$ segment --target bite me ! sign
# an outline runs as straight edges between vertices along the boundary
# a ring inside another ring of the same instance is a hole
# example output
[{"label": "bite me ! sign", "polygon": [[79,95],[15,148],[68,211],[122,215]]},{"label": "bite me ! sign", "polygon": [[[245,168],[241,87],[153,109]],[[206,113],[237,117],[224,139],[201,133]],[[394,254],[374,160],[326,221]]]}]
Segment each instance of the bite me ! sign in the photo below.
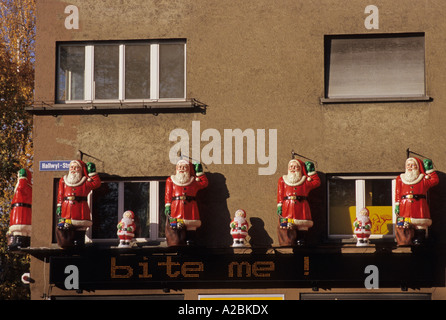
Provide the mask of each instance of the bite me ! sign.
[{"label": "bite me ! sign", "polygon": [[363,287],[376,289],[384,287],[407,286],[422,287],[431,286],[434,280],[432,258],[427,253],[421,256],[410,253],[406,254],[352,254],[312,252],[296,252],[288,254],[271,253],[257,253],[243,254],[203,252],[199,254],[193,253],[156,253],[144,251],[128,254],[123,254],[111,250],[87,254],[68,256],[54,256],[50,258],[50,283],[62,289],[146,289],[158,288],[169,289],[192,288],[249,288],[296,287]]}]

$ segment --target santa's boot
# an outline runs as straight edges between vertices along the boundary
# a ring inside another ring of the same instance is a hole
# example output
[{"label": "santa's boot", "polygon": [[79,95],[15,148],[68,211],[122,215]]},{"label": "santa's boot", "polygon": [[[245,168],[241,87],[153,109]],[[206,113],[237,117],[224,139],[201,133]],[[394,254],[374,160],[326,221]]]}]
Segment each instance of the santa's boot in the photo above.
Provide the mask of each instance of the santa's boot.
[{"label": "santa's boot", "polygon": [[86,232],[85,230],[79,231],[76,230],[74,233],[73,244],[75,248],[84,248],[85,244],[85,236]]},{"label": "santa's boot", "polygon": [[426,230],[424,229],[415,229],[413,241],[413,244],[418,246],[423,244],[426,238]]},{"label": "santa's boot", "polygon": [[192,246],[196,245],[196,230],[187,230],[186,233],[186,245],[188,246]]},{"label": "santa's boot", "polygon": [[30,246],[30,237],[26,236],[16,235],[12,236],[11,235],[8,239],[8,250],[12,251],[17,250],[18,250],[21,248],[25,248]]},{"label": "santa's boot", "polygon": [[299,246],[305,246],[306,244],[306,240],[308,231],[306,230],[298,230],[297,232],[297,236],[296,245]]}]

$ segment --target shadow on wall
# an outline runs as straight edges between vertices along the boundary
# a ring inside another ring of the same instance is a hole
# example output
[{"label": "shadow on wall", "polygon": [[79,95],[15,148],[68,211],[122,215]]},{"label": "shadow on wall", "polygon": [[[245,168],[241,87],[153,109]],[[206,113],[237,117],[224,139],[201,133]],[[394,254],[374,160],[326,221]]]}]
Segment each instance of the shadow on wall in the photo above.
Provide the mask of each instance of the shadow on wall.
[{"label": "shadow on wall", "polygon": [[435,285],[442,286],[446,286],[446,277],[445,273],[446,265],[446,257],[443,253],[445,252],[446,244],[446,202],[444,201],[446,189],[446,174],[440,171],[436,171],[439,178],[439,184],[431,188],[428,192],[428,202],[432,221],[432,225],[429,229],[428,244],[427,242],[428,248],[433,248],[437,265],[435,270],[433,271],[435,279]]},{"label": "shadow on wall", "polygon": [[446,174],[440,171],[436,171],[439,177],[439,184],[433,187],[429,191],[429,198],[428,196],[429,205],[432,221],[432,225],[429,231],[429,236],[435,244],[446,246],[446,202],[444,201],[445,197],[446,185]]},{"label": "shadow on wall", "polygon": [[248,233],[250,237],[249,244],[253,247],[271,247],[273,243],[273,239],[270,237],[265,229],[265,225],[263,220],[260,218],[256,217],[252,217],[251,219],[250,217],[250,222],[251,226],[248,232]]},{"label": "shadow on wall", "polygon": [[226,178],[220,173],[205,172],[209,182],[208,187],[198,192],[197,199],[202,225],[198,230],[197,234],[199,243],[208,247],[229,247],[232,243],[232,238],[230,234],[230,228],[231,216],[227,204],[227,200],[230,196],[226,183]]},{"label": "shadow on wall", "polygon": [[326,241],[328,232],[327,206],[326,183],[326,174],[317,170],[317,173],[321,181],[321,184],[318,188],[314,189],[309,193],[308,200],[310,207],[311,215],[314,223],[313,227],[309,230],[308,235],[307,241],[309,245],[315,245],[320,244]]},{"label": "shadow on wall", "polygon": [[[233,240],[230,231],[230,225],[232,218],[227,205],[227,200],[230,196],[226,183],[226,178],[221,173],[209,173],[208,171],[207,175],[209,182],[209,186],[205,189],[201,190],[197,195],[198,203],[202,225],[198,230],[199,243],[208,247],[231,247]],[[249,244],[253,247],[271,247],[273,241],[265,229],[265,225],[262,219],[255,217],[250,217],[250,228],[248,233],[250,237]]]}]

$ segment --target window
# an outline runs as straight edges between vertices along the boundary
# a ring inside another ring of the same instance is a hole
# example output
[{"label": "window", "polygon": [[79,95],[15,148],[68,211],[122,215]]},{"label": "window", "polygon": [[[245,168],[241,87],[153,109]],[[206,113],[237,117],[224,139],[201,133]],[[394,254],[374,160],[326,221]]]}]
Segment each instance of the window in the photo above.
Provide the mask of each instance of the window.
[{"label": "window", "polygon": [[426,100],[425,75],[425,40],[424,33],[405,34],[331,35],[325,37],[325,98],[323,102],[339,99],[366,100],[382,100],[403,99]]},{"label": "window", "polygon": [[57,75],[58,88],[57,96],[59,100],[84,100],[85,66],[85,48],[82,46],[59,46],[59,63]]},{"label": "window", "polygon": [[165,236],[164,194],[165,186],[165,180],[154,180],[150,181],[103,181],[101,187],[93,191],[91,198],[91,208],[93,220],[93,226],[87,235],[93,240],[103,240],[118,239],[117,234],[117,225],[121,219],[123,214],[126,210],[130,210],[134,212],[135,216],[135,223],[137,227],[135,234],[135,238],[150,241],[161,241]]},{"label": "window", "polygon": [[369,216],[372,222],[372,238],[393,237],[393,225],[395,221],[394,212],[394,202],[395,176],[340,176],[329,176],[327,180],[328,196],[328,232],[329,238],[352,238],[354,231],[353,223],[358,212],[363,208],[369,209]]},{"label": "window", "polygon": [[56,99],[58,103],[88,102],[92,101],[99,102],[137,101],[148,100],[152,101],[163,100],[185,100],[185,66],[185,41],[173,41],[138,41],[87,43],[79,44],[65,43],[58,44],[58,63],[56,81]]}]

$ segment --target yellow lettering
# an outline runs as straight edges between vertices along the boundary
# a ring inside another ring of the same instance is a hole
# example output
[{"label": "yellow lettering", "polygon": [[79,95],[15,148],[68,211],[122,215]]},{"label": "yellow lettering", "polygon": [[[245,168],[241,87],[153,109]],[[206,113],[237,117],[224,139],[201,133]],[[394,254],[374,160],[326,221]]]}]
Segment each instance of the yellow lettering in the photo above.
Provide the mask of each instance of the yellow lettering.
[{"label": "yellow lettering", "polygon": [[238,268],[237,269],[237,277],[242,277],[243,275],[243,266],[247,267],[246,268],[246,276],[249,277],[251,276],[251,267],[250,263],[246,262],[240,262],[242,263],[235,262],[231,262],[228,267],[228,276],[230,277],[234,277],[234,267]]},{"label": "yellow lettering", "polygon": [[[140,266],[144,269],[143,270],[142,274],[139,274],[139,278],[150,278],[153,276],[147,271],[149,271],[148,262],[140,262],[139,265]],[[149,259],[146,257],[142,257],[144,258],[142,259],[147,261]]]},{"label": "yellow lettering", "polygon": [[172,273],[172,266],[179,266],[180,264],[181,263],[173,262],[172,263],[172,259],[169,255],[166,262],[159,262],[158,265],[161,266],[166,266],[166,273],[169,277],[173,278],[177,277],[180,273],[180,271],[175,271],[177,272]]},{"label": "yellow lettering", "polygon": [[309,264],[309,258],[310,257],[306,256],[304,258],[304,275],[309,275],[309,269],[310,271]]},{"label": "yellow lettering", "polygon": [[269,277],[272,275],[269,273],[261,273],[263,272],[274,271],[275,266],[273,261],[258,261],[253,264],[252,269],[253,275],[256,277]]},{"label": "yellow lettering", "polygon": [[[130,278],[133,274],[133,269],[129,266],[117,266],[116,263],[116,257],[111,257],[111,278]],[[125,273],[123,274],[117,274],[117,270],[118,272],[120,270],[125,271]]]},{"label": "yellow lettering", "polygon": [[198,278],[200,274],[196,273],[187,273],[190,272],[200,272],[204,270],[204,266],[202,262],[186,262],[182,265],[181,270],[181,272],[184,277],[188,277],[189,278],[193,277]]}]

